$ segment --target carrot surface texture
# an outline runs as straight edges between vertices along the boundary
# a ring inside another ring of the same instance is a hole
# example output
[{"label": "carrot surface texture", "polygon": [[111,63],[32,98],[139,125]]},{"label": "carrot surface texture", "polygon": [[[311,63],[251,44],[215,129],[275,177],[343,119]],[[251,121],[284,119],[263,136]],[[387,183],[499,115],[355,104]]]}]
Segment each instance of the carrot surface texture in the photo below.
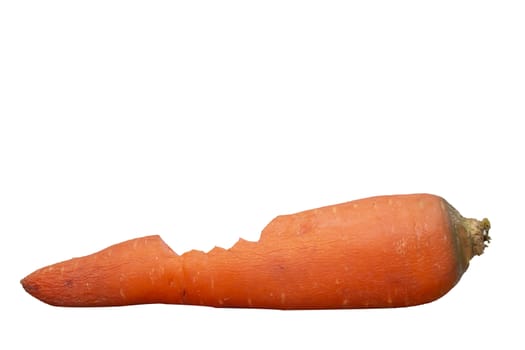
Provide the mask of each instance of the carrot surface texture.
[{"label": "carrot surface texture", "polygon": [[20,281],[27,292],[46,303],[59,306],[118,306],[151,303],[184,304],[224,307],[291,309],[377,308],[411,306],[431,302],[446,294],[460,279],[473,256],[482,254],[488,240],[489,221],[464,218],[443,198],[428,194],[412,194],[373,197],[277,217],[265,227],[258,243],[240,239],[231,249],[215,248],[207,253],[195,250],[178,255],[158,236],[149,236],[122,242],[90,255],[69,260],[41,268]]}]

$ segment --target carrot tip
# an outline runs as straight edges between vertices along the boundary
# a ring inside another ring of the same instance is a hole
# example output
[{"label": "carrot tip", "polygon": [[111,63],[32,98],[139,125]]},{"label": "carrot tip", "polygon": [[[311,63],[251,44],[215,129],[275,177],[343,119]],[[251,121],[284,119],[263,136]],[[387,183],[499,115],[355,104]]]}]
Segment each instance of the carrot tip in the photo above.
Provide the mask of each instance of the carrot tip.
[{"label": "carrot tip", "polygon": [[31,295],[34,295],[35,292],[38,292],[39,288],[38,285],[28,282],[26,278],[25,278],[20,281],[20,282],[25,291]]}]

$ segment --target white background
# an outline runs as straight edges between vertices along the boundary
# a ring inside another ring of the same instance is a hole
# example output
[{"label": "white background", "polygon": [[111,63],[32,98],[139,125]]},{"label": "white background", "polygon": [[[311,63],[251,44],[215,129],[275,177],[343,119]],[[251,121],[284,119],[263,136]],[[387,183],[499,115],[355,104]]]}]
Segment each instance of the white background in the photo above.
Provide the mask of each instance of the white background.
[{"label": "white background", "polygon": [[[365,348],[523,348],[523,243],[523,167],[525,99],[525,9],[522,1],[317,1],[50,1],[1,1],[0,6],[0,141],[1,327],[0,348],[48,349],[171,348]],[[116,242],[158,233],[178,252],[232,245],[240,236],[254,241],[273,216],[374,195],[427,191],[445,197],[466,216],[491,218],[493,242],[482,257],[476,257],[458,285],[443,298],[431,304],[406,309],[287,312],[162,305],[93,309],[55,308],[37,301],[24,292],[18,280],[41,266],[97,251]]]}]

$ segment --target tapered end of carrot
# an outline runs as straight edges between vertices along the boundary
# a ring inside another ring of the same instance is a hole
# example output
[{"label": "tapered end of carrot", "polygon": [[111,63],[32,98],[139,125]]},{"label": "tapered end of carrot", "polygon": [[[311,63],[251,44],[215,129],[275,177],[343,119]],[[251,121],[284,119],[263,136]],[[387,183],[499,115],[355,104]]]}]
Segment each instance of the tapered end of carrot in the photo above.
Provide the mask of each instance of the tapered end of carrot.
[{"label": "tapered end of carrot", "polygon": [[43,302],[53,305],[58,306],[73,304],[71,297],[67,295],[67,292],[73,284],[73,280],[67,277],[63,279],[63,273],[69,264],[66,261],[61,263],[52,265],[35,271],[24,278],[21,281],[22,286],[27,293]]},{"label": "tapered end of carrot", "polygon": [[88,266],[91,264],[85,264],[87,257],[70,260],[48,266],[37,270],[27,276],[21,280],[22,286],[27,293],[39,300],[48,304],[56,306],[82,306],[89,302],[94,302],[93,298],[90,298],[88,291],[89,282],[81,275],[88,270],[84,267],[78,268],[79,264]]},{"label": "tapered end of carrot", "polygon": [[120,243],[93,254],[57,263],[37,270],[21,280],[22,287],[32,296],[46,303],[57,306],[117,306],[150,303],[161,303],[166,302],[177,303],[181,297],[182,276],[179,256],[172,251],[162,240],[159,236],[148,236]]},{"label": "tapered end of carrot", "polygon": [[34,282],[32,277],[29,275],[21,280],[20,282],[25,291],[34,297],[38,299],[42,299],[38,296],[39,294],[39,285]]}]

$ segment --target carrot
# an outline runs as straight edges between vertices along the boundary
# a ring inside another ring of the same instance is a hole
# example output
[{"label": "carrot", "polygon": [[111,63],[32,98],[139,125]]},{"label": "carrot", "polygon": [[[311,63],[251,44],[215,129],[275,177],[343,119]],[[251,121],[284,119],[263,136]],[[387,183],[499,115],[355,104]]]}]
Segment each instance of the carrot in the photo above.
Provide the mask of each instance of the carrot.
[{"label": "carrot", "polygon": [[203,305],[218,307],[241,307],[287,309],[312,309],[398,307],[416,305],[431,302],[446,294],[459,280],[468,267],[471,257],[482,254],[488,240],[489,221],[464,218],[442,197],[426,194],[373,197],[277,217],[264,228],[258,243],[240,239],[231,249],[214,248],[209,253],[193,250],[178,256],[157,236],[142,237],[114,245],[91,255],[62,262],[37,270],[21,281],[26,291],[35,297],[49,304],[61,306],[109,306],[156,303]]}]

